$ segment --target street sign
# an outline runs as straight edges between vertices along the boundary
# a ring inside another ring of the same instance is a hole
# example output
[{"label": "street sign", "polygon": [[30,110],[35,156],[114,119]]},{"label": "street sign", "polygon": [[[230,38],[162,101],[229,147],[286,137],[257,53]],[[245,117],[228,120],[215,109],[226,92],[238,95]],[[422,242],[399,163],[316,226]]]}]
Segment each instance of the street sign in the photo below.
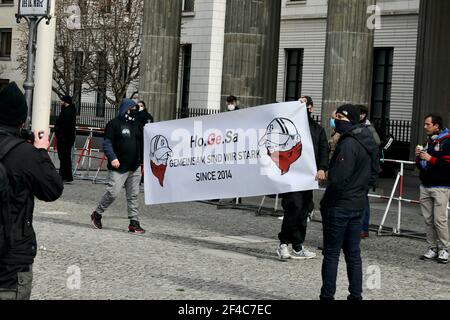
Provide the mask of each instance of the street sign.
[{"label": "street sign", "polygon": [[47,17],[50,13],[50,0],[19,0],[18,12],[18,16],[24,17],[27,16],[32,16],[36,17],[43,16]]}]

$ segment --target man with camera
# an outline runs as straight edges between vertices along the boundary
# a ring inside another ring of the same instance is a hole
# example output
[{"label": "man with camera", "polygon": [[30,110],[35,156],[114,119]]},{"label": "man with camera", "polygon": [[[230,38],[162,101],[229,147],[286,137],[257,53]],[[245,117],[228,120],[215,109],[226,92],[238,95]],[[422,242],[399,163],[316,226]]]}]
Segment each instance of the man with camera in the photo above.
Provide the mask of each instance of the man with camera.
[{"label": "man with camera", "polygon": [[21,129],[27,117],[27,104],[23,94],[14,82],[0,90],[0,246],[0,300],[20,300],[29,299],[31,294],[32,272],[32,266],[37,250],[36,236],[33,227],[34,196],[43,201],[54,201],[59,198],[63,190],[62,180],[49,157],[47,150],[49,146],[48,132],[41,133],[35,132],[29,144],[21,135]]}]

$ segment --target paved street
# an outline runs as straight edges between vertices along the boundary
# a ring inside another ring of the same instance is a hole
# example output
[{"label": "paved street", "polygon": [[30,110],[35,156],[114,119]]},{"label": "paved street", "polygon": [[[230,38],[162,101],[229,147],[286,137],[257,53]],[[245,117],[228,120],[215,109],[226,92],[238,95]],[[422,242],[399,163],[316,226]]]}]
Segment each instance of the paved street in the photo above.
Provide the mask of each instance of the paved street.
[{"label": "paved street", "polygon": [[[39,250],[34,267],[34,283],[32,299],[248,299],[318,299],[321,282],[321,255],[317,248],[322,238],[321,223],[314,221],[310,223],[306,243],[307,247],[318,253],[318,258],[307,261],[279,261],[275,251],[278,243],[277,237],[282,222],[277,216],[267,214],[256,216],[253,210],[217,209],[215,205],[197,202],[166,205],[143,206],[143,193],[140,200],[142,210],[141,223],[148,233],[142,235],[131,235],[126,232],[128,224],[125,198],[123,193],[105,214],[103,220],[104,230],[94,230],[91,226],[89,217],[103,193],[104,185],[92,183],[88,181],[76,180],[73,184],[65,186],[64,195],[54,203],[36,202],[34,225],[37,233]],[[427,249],[424,240],[386,236],[378,237],[372,232],[370,239],[362,241],[363,262],[365,275],[364,294],[365,299],[450,299],[450,286],[449,265],[421,261],[417,258]],[[423,231],[423,224],[418,207],[409,206],[404,214],[404,220],[410,230]],[[344,259],[340,260],[337,299],[345,299],[347,285]],[[386,203],[378,201],[373,203],[373,223],[378,225]],[[259,199],[244,199],[244,204],[258,203]],[[387,221],[397,221],[394,210]],[[273,199],[268,199],[266,206],[273,205]],[[385,193],[391,182],[387,180]],[[321,196],[317,191],[316,198]]]}]

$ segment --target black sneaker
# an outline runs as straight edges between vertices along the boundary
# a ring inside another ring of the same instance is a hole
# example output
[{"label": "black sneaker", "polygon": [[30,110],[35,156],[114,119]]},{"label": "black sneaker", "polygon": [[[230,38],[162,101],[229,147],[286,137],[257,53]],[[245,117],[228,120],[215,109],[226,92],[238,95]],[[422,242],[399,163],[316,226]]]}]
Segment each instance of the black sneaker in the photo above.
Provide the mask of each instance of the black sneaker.
[{"label": "black sneaker", "polygon": [[102,222],[101,224],[102,215],[101,215],[94,211],[91,215],[91,223],[95,229],[102,229]]},{"label": "black sneaker", "polygon": [[139,222],[134,220],[131,220],[129,225],[128,230],[130,233],[141,234],[145,233],[145,230],[141,227]]}]

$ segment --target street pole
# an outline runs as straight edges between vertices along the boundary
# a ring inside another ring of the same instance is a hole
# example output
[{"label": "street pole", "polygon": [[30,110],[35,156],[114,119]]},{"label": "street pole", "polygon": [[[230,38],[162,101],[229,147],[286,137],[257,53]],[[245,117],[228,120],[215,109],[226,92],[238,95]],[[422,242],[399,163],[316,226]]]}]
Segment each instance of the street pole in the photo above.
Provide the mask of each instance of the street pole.
[{"label": "street pole", "polygon": [[37,29],[38,19],[33,17],[28,19],[27,21],[29,25],[29,30],[27,50],[27,70],[26,79],[23,85],[25,92],[25,96],[28,108],[28,113],[26,123],[27,130],[30,126],[32,110],[32,103],[34,84],[34,70],[35,46],[35,42]]},{"label": "street pole", "polygon": [[34,67],[36,47],[37,27],[42,19],[47,19],[47,24],[49,24],[51,19],[50,10],[50,0],[45,0],[30,2],[32,1],[26,1],[18,0],[18,12],[16,15],[16,20],[19,24],[22,18],[23,18],[27,21],[29,29],[27,51],[27,69],[25,83],[24,81],[25,96],[28,108],[27,119],[25,125],[25,129],[30,129],[32,111],[34,83]]}]

